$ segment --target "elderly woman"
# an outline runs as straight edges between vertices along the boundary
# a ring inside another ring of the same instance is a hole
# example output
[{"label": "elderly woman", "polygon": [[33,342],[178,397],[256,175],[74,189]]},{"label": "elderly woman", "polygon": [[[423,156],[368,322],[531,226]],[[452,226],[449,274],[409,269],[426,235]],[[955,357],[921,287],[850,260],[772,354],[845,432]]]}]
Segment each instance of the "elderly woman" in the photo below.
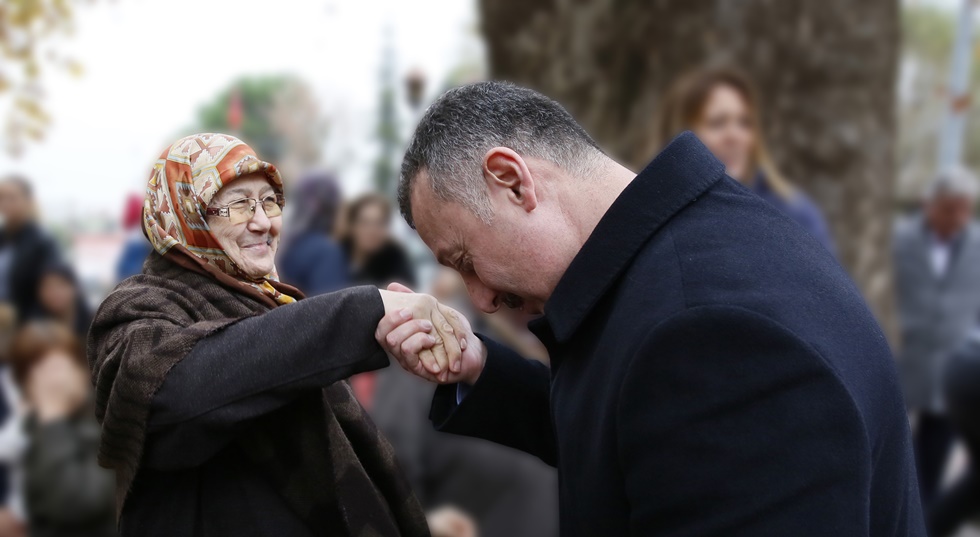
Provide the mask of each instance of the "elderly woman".
[{"label": "elderly woman", "polygon": [[102,426],[100,463],[117,471],[116,497],[122,535],[199,536],[429,535],[425,517],[393,459],[392,449],[352,396],[346,377],[389,365],[387,356],[373,338],[378,322],[386,313],[397,311],[431,333],[414,340],[429,349],[423,364],[430,373],[457,371],[460,346],[440,306],[431,297],[360,287],[303,300],[298,290],[278,281],[274,261],[282,225],[283,187],[279,173],[241,141],[223,134],[198,134],[177,141],[159,158],[149,179],[143,213],[143,228],[155,251],[147,258],[142,273],[121,283],[98,309],[87,345],[97,391],[97,416]]}]

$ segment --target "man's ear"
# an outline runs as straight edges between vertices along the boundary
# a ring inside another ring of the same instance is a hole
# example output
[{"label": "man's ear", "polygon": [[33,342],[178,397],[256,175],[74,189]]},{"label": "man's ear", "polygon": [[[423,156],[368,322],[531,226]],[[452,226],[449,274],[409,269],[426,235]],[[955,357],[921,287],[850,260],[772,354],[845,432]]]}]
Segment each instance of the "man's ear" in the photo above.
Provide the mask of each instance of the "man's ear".
[{"label": "man's ear", "polygon": [[491,198],[504,197],[508,202],[513,203],[521,207],[528,213],[537,207],[537,201],[533,178],[524,159],[514,151],[505,147],[494,147],[485,154],[483,162],[483,172]]}]

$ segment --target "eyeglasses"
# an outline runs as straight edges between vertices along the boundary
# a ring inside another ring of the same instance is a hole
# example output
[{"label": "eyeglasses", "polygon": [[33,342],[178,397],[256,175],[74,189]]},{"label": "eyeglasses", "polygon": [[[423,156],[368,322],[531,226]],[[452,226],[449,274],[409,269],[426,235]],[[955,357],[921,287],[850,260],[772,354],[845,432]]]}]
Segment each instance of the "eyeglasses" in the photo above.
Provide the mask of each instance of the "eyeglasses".
[{"label": "eyeglasses", "polygon": [[233,201],[226,205],[221,207],[211,208],[206,208],[206,215],[211,216],[219,216],[229,218],[232,225],[246,222],[252,219],[255,213],[257,205],[261,203],[262,208],[266,216],[270,218],[280,216],[284,205],[284,199],[280,194],[266,196],[260,200],[252,198],[244,198]]}]

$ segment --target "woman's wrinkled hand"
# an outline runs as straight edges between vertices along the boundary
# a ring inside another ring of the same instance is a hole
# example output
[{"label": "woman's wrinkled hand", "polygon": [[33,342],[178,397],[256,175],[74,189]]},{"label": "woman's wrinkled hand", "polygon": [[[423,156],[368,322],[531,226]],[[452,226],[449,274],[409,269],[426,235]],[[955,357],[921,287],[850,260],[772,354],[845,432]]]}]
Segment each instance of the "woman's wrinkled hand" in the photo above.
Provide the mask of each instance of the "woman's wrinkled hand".
[{"label": "woman's wrinkled hand", "polygon": [[[441,338],[431,333],[433,325],[408,315],[399,310],[388,313],[379,323],[375,336],[380,345],[408,371],[426,380],[443,384],[462,382],[470,384],[475,383],[483,369],[486,359],[486,348],[481,340],[475,336],[467,319],[452,308],[437,303],[438,310],[449,325],[447,331],[452,333],[462,352],[460,360],[448,368],[437,373],[431,370],[426,364],[438,360],[436,355],[441,347]],[[402,285],[395,283],[388,286],[389,293],[406,295],[413,293],[410,289]]]},{"label": "woman's wrinkled hand", "polygon": [[402,290],[407,288],[393,284],[389,289],[380,291],[385,310],[385,319],[397,320],[398,328],[381,333],[381,324],[375,335],[378,342],[408,370],[421,376],[427,373],[432,378],[443,381],[452,373],[461,370],[462,348],[465,344],[465,336],[457,335],[453,324],[447,316],[447,310],[432,296]]}]

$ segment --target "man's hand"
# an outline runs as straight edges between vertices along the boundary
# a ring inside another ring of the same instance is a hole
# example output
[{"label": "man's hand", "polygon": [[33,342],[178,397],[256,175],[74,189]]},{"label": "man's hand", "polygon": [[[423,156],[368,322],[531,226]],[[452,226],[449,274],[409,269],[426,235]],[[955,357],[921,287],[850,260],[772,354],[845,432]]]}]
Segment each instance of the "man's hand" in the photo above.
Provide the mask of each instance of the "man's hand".
[{"label": "man's hand", "polygon": [[[453,342],[459,337],[459,346],[462,352],[458,367],[435,372],[425,364],[433,360],[429,355],[434,351],[438,351],[441,343],[440,338],[430,334],[432,326],[416,320],[398,311],[391,311],[381,320],[376,331],[376,338],[380,345],[408,371],[426,380],[443,384],[463,382],[471,385],[475,383],[482,371],[486,360],[486,346],[474,335],[467,319],[452,308],[437,303],[437,308],[450,325]],[[388,286],[388,291],[397,294],[407,295],[413,291],[400,284],[394,283]]]}]

